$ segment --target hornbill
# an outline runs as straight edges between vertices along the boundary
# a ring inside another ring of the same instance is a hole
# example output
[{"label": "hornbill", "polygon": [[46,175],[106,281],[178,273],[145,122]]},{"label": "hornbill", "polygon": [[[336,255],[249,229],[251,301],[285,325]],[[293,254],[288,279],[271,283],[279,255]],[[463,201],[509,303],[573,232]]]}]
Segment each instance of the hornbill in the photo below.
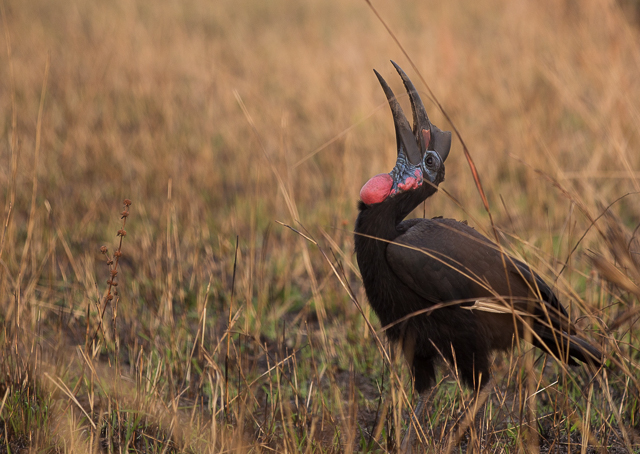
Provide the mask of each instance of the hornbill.
[{"label": "hornbill", "polygon": [[367,297],[391,341],[401,343],[403,353],[412,370],[415,390],[421,396],[415,413],[419,419],[423,415],[426,393],[434,382],[436,364],[443,359],[455,366],[462,382],[477,392],[488,381],[490,356],[494,350],[506,350],[521,338],[528,338],[536,347],[573,366],[578,361],[599,365],[603,359],[601,351],[577,335],[567,313],[550,287],[524,263],[506,254],[500,247],[463,222],[440,218],[403,220],[422,202],[436,192],[445,175],[444,163],[450,151],[451,133],[438,128],[430,122],[423,104],[413,84],[401,68],[392,62],[403,81],[410,100],[413,116],[412,129],[392,91],[380,74],[374,70],[390,105],[396,131],[397,161],[391,173],[375,175],[361,189],[358,215],[355,226],[355,250]]}]

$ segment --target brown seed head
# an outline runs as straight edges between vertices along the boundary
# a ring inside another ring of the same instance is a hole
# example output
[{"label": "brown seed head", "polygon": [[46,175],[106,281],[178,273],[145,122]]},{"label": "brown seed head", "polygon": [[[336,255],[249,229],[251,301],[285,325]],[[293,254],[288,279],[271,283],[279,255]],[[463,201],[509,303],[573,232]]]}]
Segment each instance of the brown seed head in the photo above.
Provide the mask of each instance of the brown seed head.
[{"label": "brown seed head", "polygon": [[100,247],[100,251],[102,254],[106,254],[108,250],[106,246],[102,246]]},{"label": "brown seed head", "polygon": [[111,274],[114,278],[117,274],[119,272],[115,269],[112,269],[114,270],[111,270]]},{"label": "brown seed head", "polygon": [[122,237],[126,236],[126,231],[124,229],[120,229],[117,234],[119,235],[117,236],[122,236]]},{"label": "brown seed head", "polygon": [[114,263],[112,259],[108,259],[110,260],[107,260],[107,265],[112,265]]},{"label": "brown seed head", "polygon": [[113,282],[110,278],[109,280],[105,282],[109,285],[113,285]]},{"label": "brown seed head", "polygon": [[107,296],[107,300],[109,301],[113,300],[113,295],[109,294]]},{"label": "brown seed head", "polygon": [[128,211],[125,211],[121,212],[121,218],[128,218],[126,217],[130,214],[129,213]]},{"label": "brown seed head", "polygon": [[125,199],[124,202],[124,204],[126,207],[131,206],[132,203],[130,199]]},{"label": "brown seed head", "polygon": [[119,251],[115,251],[114,256],[116,257],[120,257],[122,256],[122,252],[118,250]]}]

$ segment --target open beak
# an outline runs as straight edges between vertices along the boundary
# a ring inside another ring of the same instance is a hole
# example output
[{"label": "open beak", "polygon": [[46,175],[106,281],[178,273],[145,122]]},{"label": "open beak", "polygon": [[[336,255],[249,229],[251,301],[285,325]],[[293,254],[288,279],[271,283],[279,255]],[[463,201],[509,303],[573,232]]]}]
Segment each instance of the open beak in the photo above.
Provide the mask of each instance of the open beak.
[{"label": "open beak", "polygon": [[430,122],[423,103],[414,85],[405,73],[395,62],[391,61],[402,79],[406,90],[411,102],[413,117],[413,128],[410,127],[401,107],[390,87],[378,72],[374,71],[385,93],[391,109],[395,126],[398,155],[404,154],[412,164],[418,165],[427,150],[433,150],[437,152],[443,162],[447,159],[451,145],[451,132],[441,130]]}]

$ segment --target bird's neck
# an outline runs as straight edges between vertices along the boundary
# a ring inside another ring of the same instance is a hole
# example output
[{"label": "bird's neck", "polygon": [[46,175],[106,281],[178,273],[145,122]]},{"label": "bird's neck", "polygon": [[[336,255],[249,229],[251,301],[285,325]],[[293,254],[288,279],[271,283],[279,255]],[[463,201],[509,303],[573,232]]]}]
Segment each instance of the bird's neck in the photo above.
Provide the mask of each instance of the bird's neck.
[{"label": "bird's neck", "polygon": [[404,217],[400,218],[392,211],[388,205],[382,204],[371,206],[366,206],[361,201],[359,213],[355,226],[356,252],[358,249],[358,245],[362,239],[365,243],[372,242],[382,242],[385,246],[387,241],[392,241],[397,235],[397,225],[401,222]]},{"label": "bird's neck", "polygon": [[374,280],[380,278],[379,274],[384,272],[386,268],[385,252],[388,244],[394,241],[400,233],[398,227],[402,220],[426,198],[416,191],[412,193],[405,193],[375,205],[366,205],[360,201],[359,213],[355,226],[355,249],[359,266],[366,286],[369,279]]},{"label": "bird's neck", "polygon": [[417,207],[430,196],[438,190],[436,188],[425,183],[417,190],[401,194],[388,199],[381,203],[373,205],[366,205],[361,201],[359,205],[359,215],[356,221],[355,232],[361,236],[368,236],[388,241],[392,240],[398,235],[397,226]]},{"label": "bird's neck", "polygon": [[[426,184],[418,190],[401,194],[374,205],[366,205],[360,201],[359,213],[355,226],[355,252],[367,293],[389,277],[392,273],[388,267],[385,255],[388,244],[396,239],[400,233],[398,226],[406,216],[428,197],[436,191],[434,187]],[[374,295],[368,295],[371,303]]]}]

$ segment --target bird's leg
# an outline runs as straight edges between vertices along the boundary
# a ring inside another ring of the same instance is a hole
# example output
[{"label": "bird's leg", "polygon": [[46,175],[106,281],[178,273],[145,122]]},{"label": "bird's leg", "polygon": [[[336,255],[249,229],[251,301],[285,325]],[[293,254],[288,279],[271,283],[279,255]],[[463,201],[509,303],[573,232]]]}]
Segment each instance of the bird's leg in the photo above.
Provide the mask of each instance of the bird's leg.
[{"label": "bird's leg", "polygon": [[409,453],[413,451],[413,447],[418,429],[414,424],[419,424],[421,427],[426,405],[428,392],[424,392],[420,394],[415,410],[416,411],[410,410],[415,414],[415,418],[410,414],[408,427],[401,445],[401,453]]}]

